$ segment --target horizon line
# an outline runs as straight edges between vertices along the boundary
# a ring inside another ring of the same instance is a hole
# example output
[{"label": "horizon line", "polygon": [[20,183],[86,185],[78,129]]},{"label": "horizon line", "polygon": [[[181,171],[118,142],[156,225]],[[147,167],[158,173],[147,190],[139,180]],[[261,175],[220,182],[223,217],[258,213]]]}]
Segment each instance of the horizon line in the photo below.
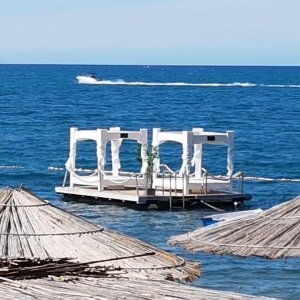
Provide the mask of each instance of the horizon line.
[{"label": "horizon line", "polygon": [[257,65],[247,64],[243,65],[233,64],[94,64],[86,63],[88,64],[82,63],[0,63],[0,67],[2,65],[43,65],[64,66],[144,66],[155,67],[159,66],[178,67],[300,67],[300,65],[263,65],[259,64]]}]

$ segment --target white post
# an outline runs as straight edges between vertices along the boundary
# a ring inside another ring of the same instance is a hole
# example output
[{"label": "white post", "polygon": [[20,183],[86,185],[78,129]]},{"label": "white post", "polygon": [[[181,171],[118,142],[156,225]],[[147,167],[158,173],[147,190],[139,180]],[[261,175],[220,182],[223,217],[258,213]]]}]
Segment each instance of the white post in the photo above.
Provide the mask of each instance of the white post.
[{"label": "white post", "polygon": [[69,158],[66,164],[66,166],[69,172],[70,180],[70,187],[74,188],[74,181],[73,179],[75,170],[76,158],[76,133],[78,130],[78,128],[73,127],[71,128],[70,129],[70,143],[69,148],[70,146],[69,154]]},{"label": "white post", "polygon": [[[161,129],[159,128],[153,128],[152,141],[152,149],[154,149],[156,150],[158,155],[155,158],[154,156],[153,165],[153,175],[152,173],[153,179],[153,183],[155,186],[155,180],[159,171],[160,163],[159,150],[160,140],[159,142],[158,136],[161,131]],[[152,187],[155,188],[155,187],[156,186]]]},{"label": "white post", "polygon": [[[202,143],[195,144],[194,142],[194,154],[192,162],[195,168],[195,178],[197,179],[201,179],[202,177]],[[204,132],[203,128],[193,128],[193,134],[196,135],[200,135]]]},{"label": "white post", "polygon": [[[142,163],[140,171],[140,173],[145,176],[143,176],[143,187],[146,191],[147,185],[147,177],[148,159],[147,155],[148,143],[148,130],[146,129],[140,129],[140,133],[141,133],[140,139],[138,142],[141,146],[141,152],[140,154]],[[138,182],[137,183],[138,185]]]},{"label": "white post", "polygon": [[[113,176],[118,176],[119,174],[119,170],[121,166],[120,161],[120,147],[122,143],[122,139],[120,137],[119,139],[111,140],[111,145],[112,171]],[[120,132],[120,127],[113,127],[115,128],[110,128],[110,132]]]},{"label": "white post", "polygon": [[233,164],[234,150],[234,131],[227,131],[228,139],[228,148],[227,165],[227,175],[230,179],[230,191],[232,191],[232,178],[234,166]]},{"label": "white post", "polygon": [[192,152],[193,146],[193,132],[189,131],[183,131],[182,134],[183,134],[182,143],[182,151],[183,149],[182,156],[182,166],[180,172],[184,178],[183,183],[184,183],[183,190],[183,194],[186,195],[189,193],[189,186],[190,166],[191,161],[190,157]]},{"label": "white post", "polygon": [[227,175],[228,177],[232,177],[233,173],[233,168],[234,168],[233,164],[234,148],[234,131],[227,131],[228,141],[228,147],[227,164]]},{"label": "white post", "polygon": [[97,186],[98,190],[100,191],[104,189],[103,180],[103,176],[102,171],[103,173],[105,168],[106,152],[106,145],[107,141],[106,138],[107,134],[107,130],[105,129],[97,129],[97,138],[96,142],[97,152],[97,162],[98,176],[99,178]]}]

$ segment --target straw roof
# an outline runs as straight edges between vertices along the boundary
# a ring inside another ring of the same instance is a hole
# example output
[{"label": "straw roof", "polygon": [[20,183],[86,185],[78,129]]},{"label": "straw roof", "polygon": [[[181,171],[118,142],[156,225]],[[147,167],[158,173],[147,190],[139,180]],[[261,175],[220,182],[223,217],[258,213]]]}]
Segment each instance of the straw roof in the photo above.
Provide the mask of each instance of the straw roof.
[{"label": "straw roof", "polygon": [[208,299],[213,300],[226,299],[230,300],[271,299],[263,297],[250,296],[237,293],[218,291],[188,286],[172,282],[162,281],[140,280],[108,279],[82,278],[78,279],[74,278],[54,278],[50,279],[42,279],[0,282],[0,298],[4,300],[37,299],[62,299],[66,300],[71,299],[105,299],[109,300],[122,299],[132,300],[133,299],[174,299],[178,300],[183,299],[191,299],[200,300]]},{"label": "straw roof", "polygon": [[224,221],[207,227],[199,228],[194,231],[189,233],[171,237],[168,242],[172,245],[177,245],[194,252],[198,251],[211,252],[219,254],[230,254],[240,256],[259,256],[274,259],[272,258],[300,257],[300,195],[292,200],[273,207],[261,213],[239,219]]},{"label": "straw roof", "polygon": [[13,278],[20,276],[45,276],[53,273],[76,272],[88,271],[107,276],[160,279],[165,279],[183,281],[191,281],[200,275],[198,263],[188,261],[129,236],[105,229],[54,206],[34,195],[23,187],[18,190],[7,188],[0,190],[0,276],[9,276]]}]

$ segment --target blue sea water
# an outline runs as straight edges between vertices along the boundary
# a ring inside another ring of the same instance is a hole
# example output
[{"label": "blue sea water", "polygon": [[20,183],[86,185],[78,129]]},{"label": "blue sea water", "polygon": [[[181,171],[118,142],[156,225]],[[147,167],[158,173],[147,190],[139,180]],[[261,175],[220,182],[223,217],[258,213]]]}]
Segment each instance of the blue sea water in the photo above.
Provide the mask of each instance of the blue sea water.
[{"label": "blue sea water", "polygon": [[[245,190],[254,197],[246,206],[250,209],[259,207],[264,209],[291,199],[300,194],[300,121],[300,67],[237,67],[205,66],[98,66],[76,65],[0,65],[0,186],[16,187],[23,184],[38,195],[50,200],[54,204],[111,229],[126,233],[187,258],[200,261],[202,265],[202,276],[193,284],[198,286],[289,299],[298,299],[300,295],[299,277],[300,273],[300,263],[298,258],[271,261],[260,258],[241,258],[203,254],[190,254],[179,248],[169,246],[166,242],[170,236],[193,230],[199,227],[201,216],[215,212],[208,209],[164,211],[139,211],[123,207],[65,202],[55,193],[54,188],[62,184],[64,173],[63,167],[69,153],[69,128],[91,129],[118,126],[127,130],[159,127],[163,129],[180,130],[202,127],[207,130],[218,131],[235,130],[235,170],[246,172]],[[78,84],[75,76],[95,72],[106,81],[93,85]],[[122,161],[125,166],[135,164],[135,154],[132,148]],[[207,157],[207,163],[213,163],[216,173],[224,161],[216,161],[214,157]],[[176,162],[171,153],[171,164]]]}]

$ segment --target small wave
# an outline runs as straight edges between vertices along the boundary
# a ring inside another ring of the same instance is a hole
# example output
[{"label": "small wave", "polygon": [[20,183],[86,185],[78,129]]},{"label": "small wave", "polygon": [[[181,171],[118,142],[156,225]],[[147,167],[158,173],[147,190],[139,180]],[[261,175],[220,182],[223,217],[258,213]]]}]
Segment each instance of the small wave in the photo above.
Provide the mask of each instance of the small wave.
[{"label": "small wave", "polygon": [[289,87],[287,85],[279,84],[262,84],[259,86],[264,87],[269,87],[280,88]]},{"label": "small wave", "polygon": [[65,168],[63,167],[50,166],[49,165],[48,170],[54,171],[58,171],[65,170]]},{"label": "small wave", "polygon": [[273,182],[300,182],[300,179],[298,178],[268,178],[264,177],[250,176],[246,176],[245,175],[244,180],[251,181],[256,181]]},{"label": "small wave", "polygon": [[[49,166],[48,169],[48,170],[53,171],[63,171],[67,169],[64,167],[53,166]],[[76,168],[75,171],[84,173],[88,173],[96,171],[94,169],[90,169]]]},{"label": "small wave", "polygon": [[259,86],[264,87],[279,88],[300,88],[300,85],[290,84],[287,85],[283,84],[262,84]]},{"label": "small wave", "polygon": [[0,165],[0,169],[19,169],[24,168],[22,166],[18,165]]},{"label": "small wave", "polygon": [[[245,176],[244,179],[246,181],[252,181],[271,182],[300,182],[300,178],[272,178],[256,176]],[[48,170],[55,171],[64,171],[66,167],[50,166],[49,165]],[[75,171],[86,173],[94,172],[96,170],[92,169],[87,169],[79,168]],[[1,165],[0,167],[1,169]]]}]

